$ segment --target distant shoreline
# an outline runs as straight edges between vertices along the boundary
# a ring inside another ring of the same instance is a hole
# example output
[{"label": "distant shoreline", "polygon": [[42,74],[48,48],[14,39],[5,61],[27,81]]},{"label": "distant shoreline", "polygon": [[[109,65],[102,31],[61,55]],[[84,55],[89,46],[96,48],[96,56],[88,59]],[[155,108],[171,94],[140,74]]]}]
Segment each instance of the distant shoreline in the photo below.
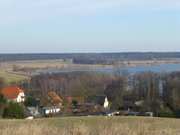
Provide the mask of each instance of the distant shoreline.
[{"label": "distant shoreline", "polygon": [[[14,61],[0,62],[0,77],[1,77],[5,78],[6,82],[9,82],[16,81],[28,78],[31,76],[36,75],[41,71],[44,70],[50,70],[77,69],[89,69],[93,68],[97,69],[108,68],[114,68],[120,66],[130,67],[141,66],[150,66],[168,64],[180,64],[180,58],[176,59],[169,59],[155,60],[157,59],[151,60],[144,60],[138,61],[132,60],[134,61],[129,61],[123,60],[125,61],[120,61],[117,65],[113,65],[93,64],[75,64],[70,61],[65,61],[61,59],[51,60],[37,60],[19,61]],[[14,72],[13,68],[15,67],[17,68]]]}]

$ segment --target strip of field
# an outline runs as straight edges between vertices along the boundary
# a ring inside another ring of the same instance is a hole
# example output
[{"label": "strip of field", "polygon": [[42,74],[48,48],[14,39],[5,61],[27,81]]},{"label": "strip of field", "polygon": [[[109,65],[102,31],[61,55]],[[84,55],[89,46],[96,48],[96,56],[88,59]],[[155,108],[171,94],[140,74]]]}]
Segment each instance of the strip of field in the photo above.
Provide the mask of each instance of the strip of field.
[{"label": "strip of field", "polygon": [[61,60],[46,60],[48,61],[42,60],[38,60],[40,61],[18,61],[8,62],[4,62],[0,64],[0,77],[3,77],[7,83],[14,81],[18,81],[20,80],[29,78],[29,73],[21,71],[15,72],[13,71],[13,67],[15,66],[19,68],[19,69],[24,68],[29,68],[34,69],[34,72],[32,72],[33,75],[36,71],[44,69],[60,69],[77,68],[83,68],[85,69],[90,67],[99,68],[109,68],[113,66],[111,65],[90,65],[78,64],[74,64],[66,62],[62,62]]},{"label": "strip of field", "polygon": [[180,133],[180,120],[176,119],[149,118],[141,117],[63,117],[59,118],[55,118],[43,119],[29,121],[27,120],[0,120],[0,134],[3,135],[50,135],[48,134],[55,135],[59,135],[57,134],[66,135],[179,135]]}]

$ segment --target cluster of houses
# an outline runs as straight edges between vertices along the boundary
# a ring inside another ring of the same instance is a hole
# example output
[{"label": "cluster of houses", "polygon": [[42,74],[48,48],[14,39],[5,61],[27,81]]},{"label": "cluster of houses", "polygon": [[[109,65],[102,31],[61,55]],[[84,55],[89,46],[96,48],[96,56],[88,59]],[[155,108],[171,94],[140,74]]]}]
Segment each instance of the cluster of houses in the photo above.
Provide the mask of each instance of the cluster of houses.
[{"label": "cluster of houses", "polygon": [[[65,113],[74,114],[84,114],[88,115],[89,112],[96,114],[99,112],[106,112],[106,115],[110,116],[122,113],[123,112],[115,111],[109,111],[111,105],[109,101],[108,100],[107,96],[89,96],[86,100],[86,102],[84,97],[74,96],[70,96],[63,100],[58,94],[54,91],[48,93],[48,101],[51,103],[48,105],[39,107],[38,105],[29,107],[24,105],[23,102],[25,102],[26,97],[24,92],[25,91],[16,86],[10,86],[2,89],[1,92],[7,100],[8,102],[21,103],[25,106],[24,107],[25,113],[28,119],[32,119],[36,117],[42,117],[58,115]],[[124,110],[128,110],[122,115],[139,115],[139,112],[134,112],[129,109],[133,106],[129,103],[125,103],[128,104]],[[134,106],[139,107],[143,106],[144,102],[145,101],[139,101],[134,103]],[[146,115],[151,116],[153,116],[153,112],[147,112]]]},{"label": "cluster of houses", "polygon": [[[85,102],[84,97],[72,96],[66,98],[65,101],[55,92],[53,91],[48,93],[48,99],[50,103],[51,101],[51,105],[46,106],[42,107],[36,106],[31,107],[27,107],[24,105],[25,114],[26,114],[28,119],[33,119],[34,117],[38,117],[51,116],[56,114],[60,114],[66,108],[63,106],[63,102],[66,102],[67,109],[65,110],[68,112],[77,113],[84,112],[84,113],[88,112],[92,112],[96,111],[100,108],[102,108],[106,109],[109,107],[109,103],[107,97],[105,96],[97,96],[95,100],[94,97],[89,99],[90,100],[93,102]],[[24,92],[25,91],[16,86],[9,86],[2,89],[1,92],[7,100],[8,102],[21,103],[25,102],[26,97]]]}]

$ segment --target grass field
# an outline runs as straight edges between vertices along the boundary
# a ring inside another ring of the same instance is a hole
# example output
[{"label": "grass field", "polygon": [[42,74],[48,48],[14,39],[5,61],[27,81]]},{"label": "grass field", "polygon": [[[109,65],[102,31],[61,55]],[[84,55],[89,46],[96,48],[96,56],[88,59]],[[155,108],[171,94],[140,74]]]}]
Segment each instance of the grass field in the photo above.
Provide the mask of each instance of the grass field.
[{"label": "grass field", "polygon": [[14,81],[17,81],[29,78],[26,76],[18,75],[6,72],[7,70],[10,71],[11,71],[14,65],[15,65],[21,68],[28,67],[26,68],[43,69],[59,69],[76,68],[83,68],[85,69],[91,67],[100,68],[104,68],[113,67],[110,65],[91,65],[77,64],[73,64],[66,62],[64,62],[60,60],[39,60],[35,61],[20,61],[8,62],[4,62],[0,64],[0,77],[3,77],[7,83]]},{"label": "grass field", "polygon": [[180,133],[180,120],[176,119],[149,118],[141,117],[65,117],[61,118],[54,118],[34,120],[0,120],[0,134],[3,135],[179,135]]},{"label": "grass field", "polygon": [[22,80],[27,78],[27,77],[19,75],[11,74],[5,71],[10,70],[12,69],[12,65],[10,64],[4,64],[4,63],[0,65],[0,77],[4,78],[5,82],[8,83],[13,81],[17,81]]}]

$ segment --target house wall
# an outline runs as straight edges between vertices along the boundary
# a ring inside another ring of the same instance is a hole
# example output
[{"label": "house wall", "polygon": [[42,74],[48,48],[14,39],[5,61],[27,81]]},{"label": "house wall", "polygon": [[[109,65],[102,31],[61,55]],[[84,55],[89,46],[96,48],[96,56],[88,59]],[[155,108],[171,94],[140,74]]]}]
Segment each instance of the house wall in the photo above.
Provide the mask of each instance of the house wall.
[{"label": "house wall", "polygon": [[13,99],[7,99],[7,102],[17,102],[17,98]]},{"label": "house wall", "polygon": [[45,110],[45,114],[56,113],[60,112],[60,108],[55,108],[57,109],[51,109]]},{"label": "house wall", "polygon": [[25,94],[24,93],[20,93],[17,98],[16,101],[17,103],[22,102],[26,101],[25,100]]},{"label": "house wall", "polygon": [[108,108],[109,104],[107,97],[105,99],[104,106],[103,104],[104,108]]}]

